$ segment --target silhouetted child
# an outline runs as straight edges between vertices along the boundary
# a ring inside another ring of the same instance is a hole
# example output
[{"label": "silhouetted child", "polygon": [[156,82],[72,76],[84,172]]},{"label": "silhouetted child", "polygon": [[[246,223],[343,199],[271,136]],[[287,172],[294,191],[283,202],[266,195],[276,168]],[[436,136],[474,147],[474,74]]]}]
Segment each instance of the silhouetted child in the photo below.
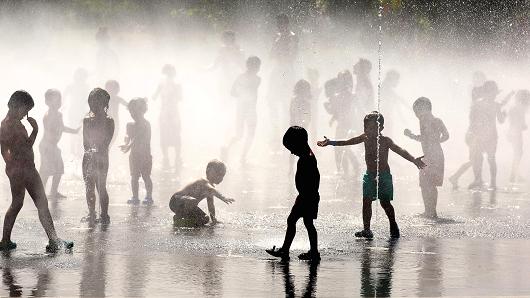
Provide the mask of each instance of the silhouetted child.
[{"label": "silhouetted child", "polygon": [[120,87],[119,83],[115,80],[110,80],[105,83],[105,90],[109,93],[110,97],[108,113],[110,117],[114,120],[115,126],[115,132],[111,142],[112,145],[119,133],[120,127],[120,114],[119,116],[120,105],[126,106],[129,104],[123,98],[118,95],[120,91]]},{"label": "silhouetted child", "polygon": [[236,104],[236,125],[235,123],[236,134],[232,139],[229,144],[224,150],[229,151],[234,144],[243,138],[244,133],[246,130],[246,135],[241,156],[241,162],[246,163],[246,157],[254,139],[257,121],[257,112],[256,110],[258,90],[262,79],[256,74],[260,71],[261,61],[257,56],[252,56],[247,59],[246,65],[247,69],[244,73],[238,76],[232,87],[231,94],[237,99]]},{"label": "silhouetted child", "polygon": [[58,145],[63,132],[74,134],[78,133],[81,128],[73,129],[65,126],[63,122],[63,115],[59,110],[62,104],[62,100],[61,93],[56,89],[48,89],[45,93],[45,103],[49,108],[43,119],[44,134],[39,146],[41,158],[40,175],[45,188],[49,177],[53,177],[49,197],[54,198],[66,198],[63,194],[59,193],[58,189],[64,170],[64,164],[61,150]]},{"label": "silhouetted child", "polygon": [[311,137],[315,139],[318,134],[318,123],[320,112],[320,106],[319,99],[322,92],[322,88],[320,84],[320,75],[317,69],[313,68],[309,68],[307,71],[307,80],[311,87],[311,113],[312,117],[309,128]]},{"label": "silhouetted child", "polygon": [[130,114],[134,121],[127,124],[126,131],[125,144],[120,147],[122,152],[126,153],[130,151],[129,162],[131,178],[132,198],[128,200],[128,204],[139,204],[140,202],[138,193],[139,189],[139,178],[142,177],[146,190],[146,196],[143,203],[149,206],[153,204],[152,194],[153,184],[151,179],[152,159],[150,146],[151,134],[151,128],[150,123],[143,117],[147,111],[147,104],[145,99],[141,98],[135,98],[129,102],[128,107]]},{"label": "silhouetted child", "polygon": [[353,72],[356,77],[356,85],[355,94],[356,98],[360,101],[360,105],[362,112],[367,113],[375,108],[374,91],[370,76],[372,65],[370,61],[366,59],[361,58],[353,67]]},{"label": "silhouetted child", "polygon": [[509,124],[508,137],[509,141],[512,143],[513,153],[513,161],[511,169],[510,182],[515,183],[522,180],[519,173],[519,167],[521,162],[523,151],[523,131],[527,130],[526,117],[530,103],[530,90],[519,90],[515,96],[515,103],[509,110],[507,115]]},{"label": "silhouetted child", "polygon": [[[226,166],[221,161],[213,160],[207,164],[206,171],[206,179],[202,178],[186,186],[181,190],[175,193],[171,198],[169,204],[170,209],[175,213],[173,218],[176,225],[191,226],[202,226],[208,223],[211,218],[212,225],[217,223],[214,201],[214,197],[218,198],[226,204],[234,203],[233,199],[225,197],[215,189],[215,185],[220,184],[223,180],[226,173]],[[210,219],[197,205],[205,198],[207,199],[208,210],[210,215]]]},{"label": "silhouetted child", "polygon": [[320,254],[318,251],[317,232],[314,226],[313,220],[317,218],[319,201],[320,201],[319,191],[320,176],[315,156],[308,144],[308,136],[307,132],[304,128],[297,126],[291,126],[286,132],[283,138],[283,145],[293,154],[299,157],[295,178],[296,187],[299,193],[292,208],[287,220],[287,228],[284,241],[282,247],[278,249],[274,248],[265,251],[270,254],[276,257],[280,257],[285,260],[289,258],[289,250],[296,233],[296,223],[301,217],[307,230],[310,244],[310,249],[307,253],[303,253],[298,256],[299,259],[316,261],[320,260]]},{"label": "silhouetted child", "polygon": [[[325,105],[326,110],[332,115],[332,119],[329,123],[337,122],[335,137],[338,139],[344,139],[349,137],[354,129],[353,120],[357,114],[357,108],[355,104],[356,98],[352,93],[353,83],[353,79],[351,73],[347,70],[342,72],[338,73],[334,93],[330,99],[330,103]],[[349,175],[351,167],[355,175],[358,175],[359,169],[359,164],[351,148],[335,148],[335,161],[337,169],[337,172]]]},{"label": "silhouetted child", "polygon": [[160,139],[164,166],[169,164],[168,151],[170,147],[173,147],[175,152],[175,168],[179,169],[182,163],[181,158],[181,122],[178,104],[182,99],[182,89],[180,85],[175,82],[176,71],[173,65],[167,64],[163,67],[162,72],[165,76],[165,78],[158,86],[157,90],[153,96],[153,101],[160,97],[161,100],[159,121],[160,127]]},{"label": "silhouetted child", "polygon": [[482,180],[482,172],[483,154],[487,155],[490,171],[490,189],[496,189],[496,177],[497,171],[496,156],[497,142],[498,138],[496,121],[503,123],[506,115],[500,108],[510,99],[507,97],[503,103],[494,102],[499,92],[497,85],[494,81],[486,81],[479,91],[480,100],[474,102],[471,108],[470,115],[470,125],[468,135],[470,147],[470,155],[475,179],[469,186],[470,189],[481,188],[483,183]]},{"label": "silhouetted child", "polygon": [[107,114],[110,99],[110,95],[104,90],[100,88],[95,88],[90,93],[88,97],[88,101],[90,112],[83,122],[83,143],[85,152],[83,158],[83,176],[86,188],[86,196],[89,212],[87,216],[83,219],[90,222],[95,222],[96,218],[95,206],[96,198],[95,190],[97,189],[101,209],[100,220],[101,224],[110,224],[110,218],[108,214],[109,197],[106,187],[107,177],[109,166],[109,147],[114,131],[114,121]]},{"label": "silhouetted child", "polygon": [[421,143],[425,161],[427,166],[420,170],[419,179],[420,186],[424,203],[425,210],[424,215],[431,218],[437,218],[437,213],[436,209],[438,194],[437,186],[443,186],[444,168],[444,156],[441,144],[449,139],[449,135],[447,129],[441,119],[435,117],[432,113],[432,105],[430,100],[424,97],[420,97],[413,103],[413,109],[420,122],[420,135],[413,134],[408,128],[403,133],[408,137]]},{"label": "silhouetted child", "polygon": [[364,133],[356,137],[343,141],[331,141],[325,137],[325,140],[318,142],[318,145],[323,147],[328,145],[337,146],[343,146],[354,145],[364,143],[365,151],[365,159],[367,171],[363,178],[363,230],[355,233],[355,237],[373,238],[373,234],[370,228],[370,223],[372,215],[372,202],[378,199],[388,218],[390,223],[390,234],[392,238],[400,238],[399,229],[395,217],[394,209],[391,203],[393,199],[393,184],[388,161],[388,154],[390,149],[407,160],[413,163],[420,169],[426,167],[421,158],[415,158],[406,151],[397,145],[388,137],[383,136],[381,132],[384,128],[384,117],[379,113],[375,111],[365,116],[364,121]]},{"label": "silhouetted child", "polygon": [[[48,208],[48,203],[43,185],[34,163],[34,155],[32,147],[36,139],[38,132],[38,125],[35,119],[28,116],[28,112],[34,107],[34,102],[30,94],[25,91],[20,90],[13,93],[9,100],[8,105],[9,110],[0,127],[0,139],[1,153],[6,163],[6,173],[9,179],[12,197],[12,202],[5,215],[2,239],[0,243],[0,250],[10,250],[16,248],[16,243],[11,241],[11,234],[17,216],[23,205],[26,189],[37,207],[39,219],[49,239],[49,243],[45,249],[50,252],[56,251],[62,247],[68,249],[73,248],[73,242],[69,241],[63,241],[58,238],[51,215]],[[25,115],[33,130],[29,137],[27,131],[21,121]]]}]

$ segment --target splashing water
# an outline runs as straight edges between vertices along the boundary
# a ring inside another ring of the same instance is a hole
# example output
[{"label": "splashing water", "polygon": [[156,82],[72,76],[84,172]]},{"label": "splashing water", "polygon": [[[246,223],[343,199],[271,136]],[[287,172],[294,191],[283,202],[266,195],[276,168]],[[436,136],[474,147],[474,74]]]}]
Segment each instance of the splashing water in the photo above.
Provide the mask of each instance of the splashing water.
[{"label": "splashing water", "polygon": [[[376,163],[376,198],[380,199],[379,198],[379,194],[380,172],[379,168],[380,160],[380,126],[379,117],[381,117],[380,111],[381,97],[381,86],[382,78],[381,74],[382,64],[382,19],[383,7],[382,0],[380,0],[378,10],[378,59],[378,69],[377,100],[377,111],[378,115],[377,124],[378,128],[377,139],[377,144],[376,148],[377,152]],[[376,207],[376,217],[374,223],[377,223],[378,219],[378,212]]]}]

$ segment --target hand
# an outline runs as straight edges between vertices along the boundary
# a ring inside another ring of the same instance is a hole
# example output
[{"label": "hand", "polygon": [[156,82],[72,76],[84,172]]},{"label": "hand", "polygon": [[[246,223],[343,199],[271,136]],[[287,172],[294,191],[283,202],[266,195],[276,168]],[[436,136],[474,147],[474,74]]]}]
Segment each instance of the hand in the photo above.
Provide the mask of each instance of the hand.
[{"label": "hand", "polygon": [[130,150],[131,146],[129,145],[123,145],[119,146],[120,150],[124,153],[126,153]]},{"label": "hand", "polygon": [[30,117],[27,117],[27,120],[31,126],[34,130],[38,130],[38,126],[37,122],[34,118]]},{"label": "hand", "polygon": [[81,131],[81,126],[80,126],[74,130],[76,134],[79,133],[80,129]]},{"label": "hand", "polygon": [[423,157],[424,159],[424,156],[420,156],[422,157],[419,157],[415,159],[414,159],[413,163],[417,166],[418,169],[422,169],[426,167],[427,166],[422,160]]},{"label": "hand", "polygon": [[323,141],[319,141],[318,140],[317,145],[321,147],[325,147],[325,146],[329,145],[330,140],[325,136],[324,135],[324,139]]},{"label": "hand", "polygon": [[224,198],[223,201],[224,202],[227,204],[231,204],[231,203],[235,202],[235,200],[231,198]]},{"label": "hand", "polygon": [[412,134],[411,130],[409,129],[405,129],[404,131],[404,135],[410,138],[411,138]]}]

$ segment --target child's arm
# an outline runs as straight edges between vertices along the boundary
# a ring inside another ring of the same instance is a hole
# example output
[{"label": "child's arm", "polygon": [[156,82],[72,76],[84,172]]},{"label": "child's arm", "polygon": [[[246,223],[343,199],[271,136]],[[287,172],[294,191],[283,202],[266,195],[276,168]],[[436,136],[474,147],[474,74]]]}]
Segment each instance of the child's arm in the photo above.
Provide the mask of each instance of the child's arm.
[{"label": "child's arm", "polygon": [[34,144],[38,133],[38,126],[37,122],[34,118],[30,117],[27,117],[27,120],[30,124],[33,129],[32,132],[29,137],[28,140],[31,146]]},{"label": "child's arm", "polygon": [[209,214],[210,214],[210,218],[213,224],[217,223],[217,221],[215,211],[214,199],[213,196],[209,196],[211,197],[207,197],[207,203]]},{"label": "child's arm", "polygon": [[366,140],[366,136],[367,135],[363,134],[356,137],[352,138],[348,140],[338,141],[333,141],[324,136],[325,140],[317,142],[317,146],[324,147],[329,145],[334,146],[343,146],[354,145],[362,143]]},{"label": "child's arm", "polygon": [[449,134],[447,129],[445,125],[442,120],[439,120],[440,130],[440,143],[442,143],[448,140],[449,138]]},{"label": "child's arm", "polygon": [[131,132],[132,128],[130,123],[128,123],[126,129],[126,134],[124,138],[124,144],[120,146],[119,146],[121,151],[124,153],[126,153],[131,149],[133,140],[131,137]]},{"label": "child's arm", "polygon": [[112,119],[107,119],[108,123],[107,125],[108,125],[105,137],[104,144],[106,148],[108,148],[112,139],[114,132],[115,127],[114,120]]},{"label": "child's arm", "polygon": [[409,153],[407,151],[396,144],[389,138],[385,136],[385,141],[382,145],[386,143],[389,149],[396,153],[405,159],[413,163],[420,169],[426,167],[425,163],[421,160],[422,157],[415,158]]},{"label": "child's arm", "polygon": [[63,132],[72,134],[76,134],[80,132],[81,127],[79,127],[75,129],[65,126],[63,126]]},{"label": "child's arm", "polygon": [[506,112],[502,110],[502,108],[503,104],[499,104],[497,108],[496,116],[498,121],[502,124],[506,119]]},{"label": "child's arm", "polygon": [[412,139],[413,140],[420,142],[421,142],[421,135],[416,135],[412,133],[410,129],[405,129],[404,131],[404,135]]}]

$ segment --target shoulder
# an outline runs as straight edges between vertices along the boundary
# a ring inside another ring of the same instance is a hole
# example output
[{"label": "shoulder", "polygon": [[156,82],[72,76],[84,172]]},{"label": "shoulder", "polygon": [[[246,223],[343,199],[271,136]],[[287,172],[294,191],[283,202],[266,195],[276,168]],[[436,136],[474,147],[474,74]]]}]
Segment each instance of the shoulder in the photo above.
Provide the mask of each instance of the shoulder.
[{"label": "shoulder", "polygon": [[393,140],[389,137],[385,136],[381,136],[381,138],[380,138],[383,144],[387,145],[388,146],[392,145],[394,144]]}]

